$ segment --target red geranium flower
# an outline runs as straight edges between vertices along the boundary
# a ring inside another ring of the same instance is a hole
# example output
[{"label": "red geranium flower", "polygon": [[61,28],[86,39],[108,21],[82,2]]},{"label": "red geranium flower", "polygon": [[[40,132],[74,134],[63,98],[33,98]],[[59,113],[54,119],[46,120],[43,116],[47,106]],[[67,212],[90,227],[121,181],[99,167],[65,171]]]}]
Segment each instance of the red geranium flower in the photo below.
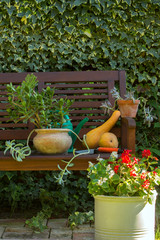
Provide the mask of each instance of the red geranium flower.
[{"label": "red geranium flower", "polygon": [[127,164],[131,163],[131,160],[129,156],[127,155],[125,155],[121,157],[122,161],[122,163],[126,163]]},{"label": "red geranium flower", "polygon": [[155,171],[153,171],[153,175],[156,176],[157,174],[157,172]]},{"label": "red geranium flower", "polygon": [[121,157],[123,157],[127,155],[129,157],[132,155],[129,153],[133,151],[131,150],[124,150],[122,154],[121,153]]},{"label": "red geranium flower", "polygon": [[136,177],[137,175],[135,170],[133,169],[134,170],[130,170],[130,176]]},{"label": "red geranium flower", "polygon": [[142,185],[143,188],[148,189],[148,188],[150,184],[149,180],[145,180]]},{"label": "red geranium flower", "polygon": [[151,154],[151,152],[148,148],[146,151],[146,149],[142,151],[142,157],[149,157]]},{"label": "red geranium flower", "polygon": [[141,179],[145,179],[147,174],[146,173],[142,173],[141,175]]},{"label": "red geranium flower", "polygon": [[119,165],[116,165],[114,168],[114,172],[117,174],[119,167]]}]

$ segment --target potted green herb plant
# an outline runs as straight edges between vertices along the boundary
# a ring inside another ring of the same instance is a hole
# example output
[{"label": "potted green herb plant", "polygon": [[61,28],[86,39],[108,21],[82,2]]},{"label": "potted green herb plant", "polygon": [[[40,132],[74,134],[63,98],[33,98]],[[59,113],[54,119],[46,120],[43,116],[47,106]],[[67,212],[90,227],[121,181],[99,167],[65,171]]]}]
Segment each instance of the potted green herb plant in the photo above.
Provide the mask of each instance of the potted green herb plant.
[{"label": "potted green herb plant", "polygon": [[[48,86],[40,92],[38,92],[38,82],[34,74],[28,74],[25,79],[20,85],[16,87],[11,83],[7,85],[7,88],[9,105],[7,110],[9,114],[10,119],[17,123],[18,122],[28,123],[26,122],[30,121],[35,127],[34,131],[38,134],[33,138],[33,142],[36,149],[42,153],[48,154],[61,153],[66,152],[71,145],[72,139],[68,133],[70,129],[66,128],[67,124],[69,112],[69,108],[73,102],[67,99],[60,98],[60,99],[55,98],[54,95],[55,89]],[[15,152],[15,142],[6,141],[7,146],[6,151],[10,149],[11,152]],[[27,147],[21,149],[22,157],[29,151],[30,154],[30,151],[27,143]],[[19,160],[21,160],[20,154],[18,154]],[[20,145],[19,144],[17,150],[18,150]]]},{"label": "potted green herb plant", "polygon": [[160,184],[160,167],[158,167],[158,159],[151,154],[150,150],[144,150],[140,158],[134,155],[131,155],[130,150],[125,150],[119,158],[116,152],[111,153],[110,159],[105,159],[99,158],[97,164],[90,163],[88,170],[88,176],[90,180],[88,187],[89,189],[89,193],[92,194],[95,200],[95,240],[110,239],[121,239],[132,240],[145,239],[154,240],[155,210],[156,192],[155,187]]},{"label": "potted green herb plant", "polygon": [[[110,111],[114,111],[116,108],[116,102],[117,104],[121,114],[121,117],[128,117],[135,118],[137,114],[138,109],[140,102],[140,98],[136,99],[134,95],[134,91],[127,92],[127,93],[124,98],[121,97],[116,87],[114,87],[111,91],[112,97],[115,99],[114,106],[108,101],[103,103],[101,106],[103,109],[104,107],[104,111],[110,113]],[[147,100],[145,98],[141,97],[142,102],[144,103],[144,108],[143,106],[144,112],[144,122],[149,124],[147,125],[150,126],[153,121],[153,120],[155,117],[151,115],[151,111],[153,110],[148,107],[146,107]]]}]

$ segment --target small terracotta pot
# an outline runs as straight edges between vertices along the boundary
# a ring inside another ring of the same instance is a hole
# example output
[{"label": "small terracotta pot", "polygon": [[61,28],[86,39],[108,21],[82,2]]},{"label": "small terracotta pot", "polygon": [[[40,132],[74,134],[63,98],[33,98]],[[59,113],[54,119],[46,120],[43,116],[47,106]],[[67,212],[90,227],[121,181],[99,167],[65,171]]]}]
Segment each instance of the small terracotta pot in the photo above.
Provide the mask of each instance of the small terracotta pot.
[{"label": "small terracotta pot", "polygon": [[135,100],[135,102],[132,101],[134,100],[118,100],[117,102],[121,115],[121,117],[130,117],[135,118],[138,110],[138,106],[140,102],[140,100]]},{"label": "small terracotta pot", "polygon": [[68,132],[71,130],[67,129],[60,129],[57,128],[53,129],[35,129],[35,131],[37,134],[33,139],[33,143],[34,145],[37,150],[38,151],[45,154],[54,154],[67,152],[72,143],[72,139],[71,136],[69,136]]}]

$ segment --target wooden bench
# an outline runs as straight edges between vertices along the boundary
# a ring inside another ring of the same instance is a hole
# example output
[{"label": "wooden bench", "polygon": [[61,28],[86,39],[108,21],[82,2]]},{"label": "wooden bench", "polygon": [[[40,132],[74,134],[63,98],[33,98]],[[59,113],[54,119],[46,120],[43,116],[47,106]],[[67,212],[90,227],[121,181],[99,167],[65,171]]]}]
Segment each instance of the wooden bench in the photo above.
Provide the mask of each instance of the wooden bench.
[{"label": "wooden bench", "polygon": [[[33,73],[36,75],[39,82],[38,89],[40,91],[47,86],[54,87],[56,88],[55,94],[62,97],[66,96],[70,99],[74,99],[75,101],[71,108],[70,118],[72,119],[73,129],[75,128],[80,121],[86,117],[90,118],[89,119],[82,128],[79,135],[82,139],[83,135],[92,128],[99,127],[108,117],[104,115],[102,107],[100,107],[102,103],[108,99],[111,103],[115,103],[110,93],[110,91],[115,85],[120,87],[120,95],[123,97],[126,92],[126,88],[125,71],[84,71],[76,72],[43,72]],[[0,140],[3,141],[15,139],[26,139],[33,127],[30,123],[27,124],[10,122],[6,111],[7,101],[6,85],[11,82],[16,85],[20,84],[25,78],[28,73],[0,73]],[[72,153],[55,155],[44,155],[37,153],[39,152],[34,153],[21,162],[15,161],[9,153],[5,155],[2,150],[0,153],[0,170],[9,171],[22,170],[58,170],[58,163],[62,168],[65,166],[61,161],[62,159],[66,160],[70,160],[73,155]],[[121,149],[122,148],[131,149],[134,153],[135,149],[135,131],[136,127],[135,120],[130,118],[121,118],[120,128],[114,127],[111,131],[116,134],[119,139]],[[96,160],[99,154],[89,154],[80,156],[74,160],[74,165],[70,170],[86,170],[88,166],[88,161],[96,162]],[[102,152],[100,156],[105,158],[110,155]],[[80,142],[76,141],[76,147],[81,149]]]}]

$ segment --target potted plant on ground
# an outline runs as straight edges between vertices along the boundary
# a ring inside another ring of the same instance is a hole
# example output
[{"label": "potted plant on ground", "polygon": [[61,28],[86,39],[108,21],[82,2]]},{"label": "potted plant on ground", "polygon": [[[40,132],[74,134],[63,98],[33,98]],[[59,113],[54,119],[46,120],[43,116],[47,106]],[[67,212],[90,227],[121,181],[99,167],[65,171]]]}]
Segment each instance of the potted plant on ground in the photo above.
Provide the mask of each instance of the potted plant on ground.
[{"label": "potted plant on ground", "polygon": [[128,117],[135,118],[138,110],[138,107],[140,103],[140,98],[144,104],[144,108],[143,106],[144,112],[144,122],[149,124],[148,125],[149,127],[151,123],[155,117],[151,115],[151,111],[153,110],[148,107],[146,107],[147,100],[145,98],[141,97],[135,100],[134,91],[127,92],[127,93],[124,98],[121,97],[116,87],[114,87],[111,91],[112,97],[115,99],[114,106],[108,101],[103,103],[101,106],[104,110],[105,112],[107,111],[110,115],[110,111],[115,111],[116,107],[116,102],[117,104],[121,114],[121,117]]},{"label": "potted plant on ground", "polygon": [[156,193],[155,189],[156,185],[160,185],[160,167],[158,167],[158,159],[151,154],[150,150],[144,150],[142,153],[142,157],[139,158],[131,154],[129,150],[125,150],[119,158],[116,152],[112,153],[109,159],[103,159],[99,158],[97,164],[90,163],[88,170],[88,176],[90,180],[88,187],[89,189],[89,193],[92,194],[95,200],[95,240],[114,239],[118,240],[121,239],[129,240],[134,239],[134,240],[143,239],[154,240],[155,210]]},{"label": "potted plant on ground", "polygon": [[[69,112],[69,108],[73,102],[73,101],[66,99],[61,98],[59,99],[55,98],[54,95],[55,89],[48,86],[40,92],[38,92],[38,82],[34,74],[28,74],[22,84],[16,87],[11,83],[7,85],[7,88],[9,105],[7,110],[9,114],[10,119],[14,121],[15,123],[20,122],[27,123],[29,120],[35,127],[34,131],[38,134],[34,137],[33,141],[35,148],[42,153],[50,154],[66,152],[71,145],[72,139],[68,133],[70,129],[67,128],[69,121],[68,116]],[[14,141],[7,141],[6,144],[7,146],[6,151],[9,150],[16,159],[20,161],[31,152],[27,142],[27,146],[23,148],[21,143],[16,145]]]}]

